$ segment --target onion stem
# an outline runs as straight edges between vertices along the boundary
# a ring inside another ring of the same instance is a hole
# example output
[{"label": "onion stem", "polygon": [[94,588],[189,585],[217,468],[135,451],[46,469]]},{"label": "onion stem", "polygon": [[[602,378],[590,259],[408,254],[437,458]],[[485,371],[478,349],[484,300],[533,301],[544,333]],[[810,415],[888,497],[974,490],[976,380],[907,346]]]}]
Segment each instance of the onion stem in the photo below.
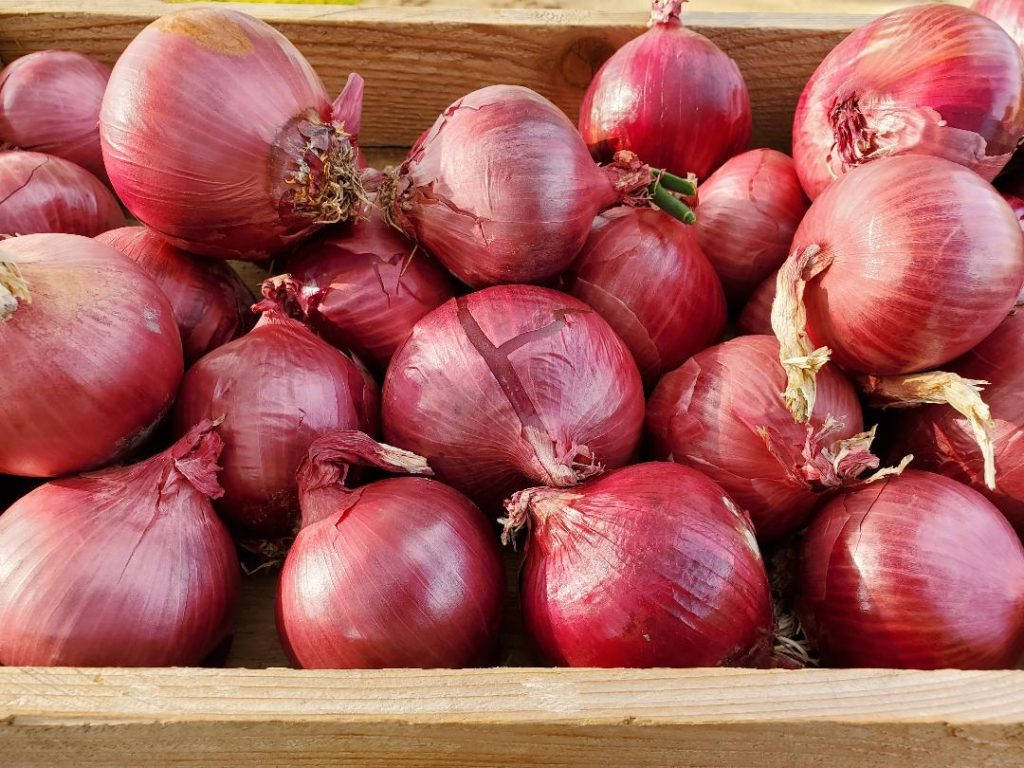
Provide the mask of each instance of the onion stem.
[{"label": "onion stem", "polygon": [[697,188],[696,184],[693,180],[675,175],[663,170],[657,171],[658,176],[655,183],[671,191],[687,196],[694,196],[697,192]]},{"label": "onion stem", "polygon": [[685,224],[694,224],[696,220],[696,215],[688,205],[672,195],[669,191],[656,182],[651,185],[651,201],[659,208]]}]

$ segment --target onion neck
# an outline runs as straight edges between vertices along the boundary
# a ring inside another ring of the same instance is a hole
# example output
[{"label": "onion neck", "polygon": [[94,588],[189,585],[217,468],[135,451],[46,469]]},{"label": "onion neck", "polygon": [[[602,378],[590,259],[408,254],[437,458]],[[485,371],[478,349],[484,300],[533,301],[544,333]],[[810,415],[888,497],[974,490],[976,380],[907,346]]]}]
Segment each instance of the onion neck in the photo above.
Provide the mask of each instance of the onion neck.
[{"label": "onion neck", "polygon": [[501,538],[503,544],[507,545],[515,540],[519,532],[525,528],[528,532],[545,530],[549,521],[562,518],[575,500],[583,497],[580,493],[548,487],[535,487],[516,492],[504,505],[508,516],[498,521],[503,527]]},{"label": "onion neck", "polygon": [[650,18],[648,26],[652,27],[660,25],[669,26],[681,26],[682,5],[689,0],[652,0]]},{"label": "onion neck", "polygon": [[16,263],[0,260],[0,322],[9,319],[19,307],[19,302],[31,303],[31,297],[27,283]]},{"label": "onion neck", "polygon": [[288,274],[282,274],[264,280],[261,286],[262,300],[252,306],[252,311],[262,314],[257,324],[261,326],[272,322],[295,321],[304,324],[308,323],[311,303],[316,297],[307,293],[303,284]]},{"label": "onion neck", "polygon": [[611,184],[611,197],[604,201],[603,209],[618,204],[634,207],[641,207],[652,204],[685,224],[694,224],[697,218],[689,204],[695,204],[697,191],[697,181],[695,176],[681,177],[661,169],[653,169],[640,161],[637,155],[629,151],[623,150],[616,153],[612,163],[601,168]]},{"label": "onion neck", "polygon": [[167,455],[172,462],[173,470],[188,481],[197,490],[209,498],[216,499],[224,496],[224,491],[219,484],[217,475],[221,468],[217,464],[223,448],[223,441],[216,429],[222,423],[222,419],[212,420],[206,419],[196,425],[168,450]]}]

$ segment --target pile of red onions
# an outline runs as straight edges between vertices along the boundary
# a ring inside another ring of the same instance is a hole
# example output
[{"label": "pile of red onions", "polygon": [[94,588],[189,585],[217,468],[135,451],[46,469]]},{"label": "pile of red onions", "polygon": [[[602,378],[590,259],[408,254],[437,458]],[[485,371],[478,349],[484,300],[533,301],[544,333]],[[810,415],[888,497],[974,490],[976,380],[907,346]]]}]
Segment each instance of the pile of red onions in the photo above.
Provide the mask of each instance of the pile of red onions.
[{"label": "pile of red onions", "polygon": [[503,567],[492,527],[478,508],[463,495],[441,483],[421,478],[391,478],[350,490],[344,483],[350,464],[363,464],[393,471],[430,474],[423,458],[376,442],[359,432],[336,432],[314,441],[298,473],[302,528],[284,563],[277,599],[278,630],[286,651],[297,666],[304,668],[463,667],[488,663],[496,644],[505,585]]},{"label": "pile of red onions", "polygon": [[294,298],[285,282],[277,278],[263,283],[264,301],[254,307],[263,314],[251,332],[212,351],[196,363],[185,376],[174,411],[174,429],[180,435],[201,419],[223,419],[221,432],[224,442],[221,482],[226,494],[216,504],[219,512],[240,536],[268,542],[293,533],[299,515],[295,473],[313,440],[331,430],[356,429],[376,433],[378,400],[377,387],[364,369],[312,333],[307,326],[292,317]]},{"label": "pile of red onions", "polygon": [[726,308],[721,286],[715,272],[698,245],[696,228],[685,225],[657,210],[622,207],[607,211],[595,219],[590,235],[579,256],[565,276],[565,289],[598,311],[629,347],[646,383],[652,386],[664,372],[672,369],[692,355],[720,338],[726,321]]},{"label": "pile of red onions", "polygon": [[892,12],[856,30],[829,53],[806,85],[797,108],[793,131],[793,155],[803,187],[813,200],[835,179],[860,165],[882,157],[907,153],[932,155],[961,163],[990,182],[1007,163],[1024,131],[1024,63],[1015,43],[992,21],[965,8],[929,3]]},{"label": "pile of red onions", "polygon": [[595,667],[760,666],[768,664],[772,642],[772,608],[767,577],[748,517],[732,503],[721,487],[701,473],[678,464],[654,462],[623,468],[573,489],[533,488],[518,492],[507,504],[506,538],[524,525],[528,529],[526,554],[521,574],[521,601],[527,629],[543,655],[554,664]]},{"label": "pile of red onions", "polygon": [[700,247],[718,273],[730,304],[736,307],[742,306],[754,290],[782,264],[788,255],[794,234],[809,205],[798,179],[792,159],[780,152],[769,149],[757,149],[732,158],[700,185],[697,230]]},{"label": "pile of red onions", "polygon": [[109,67],[84,54],[69,51],[47,50],[28,54],[7,65],[0,74],[0,142],[10,146],[56,156],[78,164],[99,178],[106,180],[100,145],[98,125],[100,106],[111,71]]},{"label": "pile of red onions", "polygon": [[239,587],[239,563],[232,540],[209,502],[221,493],[216,476],[221,442],[209,421],[198,424],[170,449],[141,463],[53,481],[28,494],[0,516],[0,664],[36,666],[196,666],[230,637]]},{"label": "pile of red onions", "polygon": [[240,259],[259,259],[300,241],[325,223],[347,220],[355,211],[362,193],[353,142],[358,131],[363,82],[355,75],[332,105],[320,79],[295,47],[270,25],[234,10],[198,7],[169,14],[151,23],[127,46],[114,67],[101,109],[100,130],[105,167],[121,200],[138,219],[176,245],[193,252]]},{"label": "pile of red onions", "polygon": [[580,111],[579,130],[596,158],[609,161],[617,151],[629,150],[654,167],[663,168],[677,174],[692,172],[702,179],[729,158],[747,148],[751,134],[751,111],[746,85],[736,63],[705,37],[683,27],[680,18],[684,0],[653,0],[649,30],[617,50],[596,73],[584,97]]},{"label": "pile of red onions", "polygon": [[798,610],[804,629],[828,666],[845,666],[932,669],[948,668],[975,669],[1014,667],[1024,652],[1024,548],[1005,518],[979,493],[943,476],[912,470],[830,501],[811,525],[802,544]]},{"label": "pile of red onions", "polygon": [[384,384],[382,402],[384,439],[425,457],[439,478],[484,505],[497,503],[513,491],[532,484],[568,487],[602,469],[624,465],[633,457],[642,432],[644,397],[640,375],[627,347],[597,313],[573,297],[545,288],[515,285],[493,287],[451,300],[424,317],[392,360]]},{"label": "pile of red onions", "polygon": [[145,227],[123,227],[97,235],[96,240],[112,247],[139,265],[155,280],[170,302],[180,330],[186,363],[190,365],[208,352],[237,337],[252,327],[254,316],[249,310],[253,300],[252,294],[233,269],[224,262],[199,258],[178,249]]},{"label": "pile of red onions", "polygon": [[11,235],[41,233],[66,233],[91,237],[113,228],[124,226],[126,221],[118,201],[106,186],[82,167],[61,158],[36,152],[18,151],[1,151],[0,160],[0,235]]},{"label": "pile of red onions", "polygon": [[183,370],[181,343],[171,307],[158,286],[144,271],[109,247],[80,236],[60,234],[35,234],[5,240],[0,249],[0,342],[5,368],[0,380],[0,473],[52,477],[99,466],[127,455],[146,438],[173,401]]}]

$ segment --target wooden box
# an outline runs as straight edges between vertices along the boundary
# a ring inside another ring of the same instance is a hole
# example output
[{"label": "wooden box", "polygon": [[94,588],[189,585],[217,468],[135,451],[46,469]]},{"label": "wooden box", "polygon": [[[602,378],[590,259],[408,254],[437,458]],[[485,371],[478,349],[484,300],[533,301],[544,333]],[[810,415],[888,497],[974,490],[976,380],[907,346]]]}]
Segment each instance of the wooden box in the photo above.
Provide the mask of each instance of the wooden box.
[{"label": "wooden box", "polygon": [[[1024,767],[1024,671],[997,672],[850,670],[766,671],[733,670],[570,670],[538,668],[513,631],[501,658],[511,667],[456,671],[403,670],[312,672],[289,670],[272,625],[275,574],[265,572],[245,579],[240,625],[226,669],[78,669],[0,668],[0,766],[328,766],[639,766],[729,768]],[[518,0],[532,8],[438,7],[433,0],[410,0],[408,5],[234,4],[280,28],[307,56],[334,93],[352,69],[367,79],[362,141],[373,163],[393,162],[441,109],[463,93],[494,81],[529,85],[557,102],[572,118],[593,71],[614,49],[644,29],[645,0]],[[803,84],[824,54],[855,26],[899,3],[862,0],[701,0],[686,8],[684,18],[734,56],[748,80],[754,109],[754,145],[787,148],[792,111]],[[155,0],[0,0],[0,56],[6,61],[37,49],[80,49],[111,63],[144,24],[178,6]]]}]

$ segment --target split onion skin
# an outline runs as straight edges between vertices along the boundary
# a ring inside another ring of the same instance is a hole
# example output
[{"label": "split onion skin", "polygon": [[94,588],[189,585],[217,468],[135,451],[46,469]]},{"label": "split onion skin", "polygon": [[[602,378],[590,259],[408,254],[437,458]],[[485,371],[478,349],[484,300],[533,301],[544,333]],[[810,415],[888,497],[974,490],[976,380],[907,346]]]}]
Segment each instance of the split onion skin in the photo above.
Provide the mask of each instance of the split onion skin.
[{"label": "split onion skin", "polygon": [[762,666],[770,657],[773,613],[766,574],[748,517],[730,502],[722,488],[696,470],[676,464],[653,462],[622,468],[573,489],[532,488],[514,497],[509,508],[529,504],[526,552],[521,574],[521,599],[527,630],[543,656],[553,664],[584,667],[655,667]]},{"label": "split onion skin", "polygon": [[57,156],[81,166],[102,181],[107,180],[100,145],[98,126],[100,105],[111,72],[111,68],[87,55],[71,51],[45,50],[22,56],[7,65],[0,74],[0,142],[22,149]]},{"label": "split onion skin", "polygon": [[793,156],[804,188],[812,200],[848,170],[881,157],[904,153],[927,154],[962,163],[991,182],[1009,160],[1024,129],[1024,64],[1017,46],[994,22],[972,11],[952,5],[925,4],[894,11],[856,30],[829,53],[806,85],[798,104],[793,127]]},{"label": "split onion skin", "polygon": [[0,664],[11,666],[131,667],[150,666],[197,666],[231,635],[239,587],[239,561],[229,534],[213,510],[209,497],[218,495],[216,458],[221,444],[209,422],[198,425],[171,449],[141,463],[49,482],[23,497],[0,517]]},{"label": "split onion skin", "polygon": [[488,288],[448,302],[421,319],[391,362],[383,387],[382,410],[384,440],[425,457],[440,480],[460,490],[487,510],[516,490],[532,484],[572,485],[602,467],[615,468],[632,460],[641,436],[645,400],[640,376],[627,347],[597,313],[577,299],[556,291],[532,286],[511,285]]},{"label": "split onion skin", "polygon": [[[39,477],[54,477],[101,466],[128,455],[145,440],[172,403],[183,373],[181,341],[170,304],[158,286],[144,271],[109,247],[84,237],[64,234],[33,234],[4,240],[0,259],[0,344],[6,372],[0,378],[0,472]],[[4,264],[14,264],[26,293],[11,302],[15,273]]]},{"label": "split onion skin", "polygon": [[797,610],[810,640],[817,645],[824,665],[843,667],[939,669],[993,669],[1014,667],[1024,651],[1024,549],[1006,519],[979,493],[948,478],[926,472],[911,470],[830,501],[815,520],[803,540]]},{"label": "split onion skin", "polygon": [[19,235],[45,233],[64,233],[91,237],[127,223],[117,199],[101,181],[80,166],[61,158],[36,152],[16,151],[0,151],[0,223],[0,235]]},{"label": "split onion skin", "polygon": [[595,309],[627,344],[648,386],[653,386],[661,375],[720,338],[726,321],[725,299],[718,278],[699,247],[695,230],[658,210],[619,207],[598,216],[578,258],[564,278],[566,290]]},{"label": "split onion skin", "polygon": [[208,352],[241,335],[250,329],[255,321],[255,315],[249,310],[254,300],[251,292],[234,270],[225,262],[197,257],[178,249],[145,227],[123,227],[97,235],[96,240],[110,246],[139,265],[155,280],[170,302],[181,333],[186,365],[190,365]]}]

